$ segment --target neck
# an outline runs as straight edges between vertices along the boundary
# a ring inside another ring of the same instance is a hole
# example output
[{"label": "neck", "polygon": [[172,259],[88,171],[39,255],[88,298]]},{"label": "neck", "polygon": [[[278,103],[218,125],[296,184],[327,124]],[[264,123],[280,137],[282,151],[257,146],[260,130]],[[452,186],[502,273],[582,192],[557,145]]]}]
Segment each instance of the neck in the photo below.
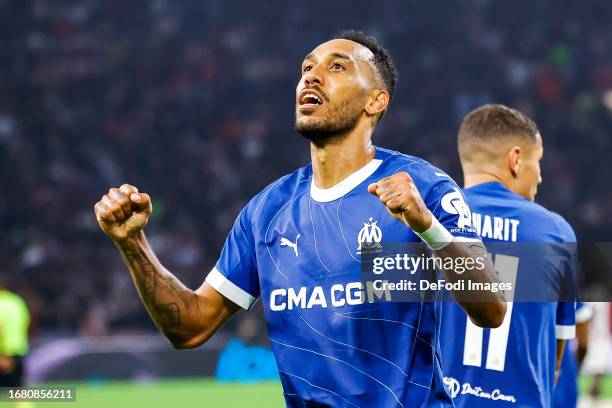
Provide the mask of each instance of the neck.
[{"label": "neck", "polygon": [[488,182],[498,182],[509,188],[511,187],[508,184],[503,178],[494,173],[484,172],[475,172],[469,173],[465,172],[464,175],[464,188],[468,188],[480,184]]},{"label": "neck", "polygon": [[319,145],[311,142],[311,157],[314,179],[316,186],[325,189],[330,188],[337,184],[364,166],[374,158],[375,150],[371,143],[371,136],[373,132],[373,127],[363,128],[359,124],[348,133],[334,138]]}]

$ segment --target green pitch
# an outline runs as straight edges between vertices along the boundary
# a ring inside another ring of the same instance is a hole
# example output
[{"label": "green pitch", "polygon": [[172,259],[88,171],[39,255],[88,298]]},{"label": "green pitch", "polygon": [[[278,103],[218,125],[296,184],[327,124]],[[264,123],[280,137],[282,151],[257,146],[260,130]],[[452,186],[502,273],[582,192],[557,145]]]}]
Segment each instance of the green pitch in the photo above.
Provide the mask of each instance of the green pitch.
[{"label": "green pitch", "polygon": [[[186,379],[181,380],[167,380],[144,383],[132,382],[75,383],[70,385],[76,387],[77,403],[39,403],[27,407],[74,408],[121,408],[125,407],[136,408],[189,408],[193,407],[204,408],[242,408],[246,407],[261,408],[281,408],[285,407],[280,383],[274,382],[251,384],[240,384],[236,383],[222,384],[210,379]],[[607,377],[603,385],[603,393],[605,398],[612,398],[612,377]],[[590,383],[589,378],[583,377],[581,381],[581,387],[584,391]],[[0,406],[10,406],[0,402]]]},{"label": "green pitch", "polygon": [[280,383],[274,382],[251,384],[222,384],[211,379],[167,380],[147,383],[125,382],[104,382],[97,384],[78,383],[69,385],[76,387],[76,403],[36,403],[37,408],[43,406],[51,408],[149,408],[189,408],[193,407],[204,408],[242,408],[246,407],[279,408],[285,407]]}]

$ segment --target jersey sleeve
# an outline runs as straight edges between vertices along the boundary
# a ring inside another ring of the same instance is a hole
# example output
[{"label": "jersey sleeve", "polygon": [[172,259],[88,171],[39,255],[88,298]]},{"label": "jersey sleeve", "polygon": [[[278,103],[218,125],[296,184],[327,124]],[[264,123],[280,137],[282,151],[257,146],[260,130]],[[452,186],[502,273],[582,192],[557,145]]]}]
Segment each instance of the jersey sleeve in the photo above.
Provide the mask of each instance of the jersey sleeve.
[{"label": "jersey sleeve", "polygon": [[568,301],[571,299],[577,300],[577,258],[576,237],[572,228],[567,221],[557,214],[553,214],[553,218],[558,228],[559,237],[562,243],[566,261],[562,264],[565,269],[562,276],[565,288],[562,297],[565,301],[559,302],[557,308],[556,337],[559,339],[571,339],[575,337],[575,330],[577,311],[577,305],[576,301]]},{"label": "jersey sleeve", "polygon": [[473,240],[481,241],[481,239],[472,225],[472,218],[470,209],[463,193],[456,183],[450,177],[445,176],[443,180],[435,184],[424,199],[427,206],[432,213],[445,228],[454,236],[462,240],[468,241]]},{"label": "jersey sleeve", "polygon": [[556,314],[556,339],[574,339],[576,331],[575,327],[576,321],[576,302],[558,302]]},{"label": "jersey sleeve", "polygon": [[227,238],[218,261],[206,278],[207,282],[221,294],[244,309],[250,309],[257,299],[260,293],[254,240],[250,218],[247,205],[241,212],[237,218]]}]

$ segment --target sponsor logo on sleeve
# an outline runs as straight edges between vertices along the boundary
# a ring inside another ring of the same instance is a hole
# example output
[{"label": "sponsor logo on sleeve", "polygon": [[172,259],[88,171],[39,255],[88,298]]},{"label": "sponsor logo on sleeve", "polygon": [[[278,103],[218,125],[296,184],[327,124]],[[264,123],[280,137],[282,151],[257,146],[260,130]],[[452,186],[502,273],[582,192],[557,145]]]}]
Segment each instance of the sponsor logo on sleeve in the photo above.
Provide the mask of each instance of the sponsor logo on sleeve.
[{"label": "sponsor logo on sleeve", "polygon": [[441,202],[442,209],[449,214],[458,215],[457,228],[449,230],[451,233],[460,232],[474,232],[472,225],[472,217],[470,209],[463,197],[463,195],[457,187],[454,191],[447,193],[442,197]]}]

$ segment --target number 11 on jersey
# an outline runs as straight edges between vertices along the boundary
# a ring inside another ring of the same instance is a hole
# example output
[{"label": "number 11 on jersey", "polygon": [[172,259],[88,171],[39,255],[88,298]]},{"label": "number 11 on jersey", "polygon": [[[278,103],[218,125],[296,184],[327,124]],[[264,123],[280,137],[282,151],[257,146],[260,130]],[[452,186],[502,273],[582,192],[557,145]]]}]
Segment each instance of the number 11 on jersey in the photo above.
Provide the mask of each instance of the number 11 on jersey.
[{"label": "number 11 on jersey", "polygon": [[[486,362],[485,368],[488,369],[503,372],[505,367],[506,352],[508,343],[509,333],[513,307],[513,298],[514,290],[512,290],[510,298],[507,297],[507,310],[505,318],[501,326],[490,331]],[[481,367],[483,355],[483,337],[484,329],[477,326],[468,318],[466,324],[463,360],[463,365]],[[494,266],[496,271],[499,275],[501,281],[511,283],[513,289],[515,287],[519,261],[518,257],[497,254],[495,257]]]}]

